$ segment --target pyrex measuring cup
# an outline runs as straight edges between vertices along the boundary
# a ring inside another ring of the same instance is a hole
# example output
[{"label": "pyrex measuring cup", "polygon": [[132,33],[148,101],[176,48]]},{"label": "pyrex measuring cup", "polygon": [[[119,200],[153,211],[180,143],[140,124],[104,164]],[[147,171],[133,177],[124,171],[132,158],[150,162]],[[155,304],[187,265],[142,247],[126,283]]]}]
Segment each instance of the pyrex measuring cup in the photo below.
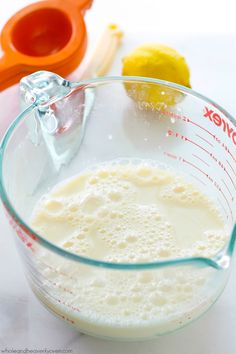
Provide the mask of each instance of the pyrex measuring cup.
[{"label": "pyrex measuring cup", "polygon": [[[30,285],[37,298],[53,313],[85,333],[108,338],[121,339],[140,339],[151,338],[177,329],[203,314],[215,301],[222,291],[228,279],[236,234],[235,224],[236,212],[235,198],[236,186],[236,128],[234,119],[218,105],[189,89],[170,83],[146,78],[128,77],[103,78],[76,83],[66,81],[54,74],[46,72],[39,72],[21,80],[21,94],[27,108],[15,121],[6,134],[1,146],[0,179],[1,198],[16,234],[16,240]],[[224,248],[211,258],[197,257],[170,259],[148,263],[114,263],[84,257],[55,245],[45,238],[44,234],[37,234],[29,225],[32,208],[41,196],[58,182],[79,172],[89,166],[118,158],[151,159],[165,168],[171,168],[195,183],[213,200],[221,211],[230,238]],[[163,278],[162,295],[154,298],[154,317],[138,317],[142,305],[147,309],[151,302],[156,281]],[[112,297],[114,279],[119,279],[128,286],[136,279],[135,295],[127,298],[127,289],[121,286],[118,293]],[[121,305],[132,300],[130,310],[123,313]],[[178,298],[178,304],[170,297],[173,287]],[[141,296],[144,285],[149,289],[145,297]],[[91,275],[96,279],[92,284],[90,280]],[[162,307],[164,303],[166,310],[163,315]],[[106,311],[102,305],[107,301]]]},{"label": "pyrex measuring cup", "polygon": [[87,42],[86,29],[83,17],[84,11],[91,6],[92,0],[49,0],[38,2],[25,7],[10,18],[4,27],[1,34],[1,43],[3,51],[3,55],[0,61],[0,91],[18,82],[25,75],[41,69],[52,70],[61,75],[67,75],[75,69],[83,58]]}]

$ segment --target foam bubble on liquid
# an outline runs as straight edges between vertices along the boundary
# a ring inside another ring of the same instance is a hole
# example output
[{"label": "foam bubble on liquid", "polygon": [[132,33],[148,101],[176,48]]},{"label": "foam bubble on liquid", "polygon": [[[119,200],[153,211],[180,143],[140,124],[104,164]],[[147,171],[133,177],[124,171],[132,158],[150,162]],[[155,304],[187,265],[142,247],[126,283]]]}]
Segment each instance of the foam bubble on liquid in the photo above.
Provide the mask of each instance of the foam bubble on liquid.
[{"label": "foam bubble on liquid", "polygon": [[[92,169],[56,187],[40,201],[33,212],[32,226],[51,241],[70,251],[80,255],[115,263],[153,262],[172,258],[198,256],[209,257],[218,252],[228,242],[222,219],[214,206],[202,192],[181,177],[150,164],[127,164],[113,163]],[[84,314],[89,321],[122,326],[152,323],[158,318],[158,323],[177,316],[179,321],[186,322],[189,318],[183,318],[183,314],[190,308],[199,307],[203,298],[204,290],[207,286],[211,269],[170,268],[138,272],[104,271],[91,267],[84,268],[80,265],[51,259],[49,269],[46,265],[40,268],[45,281],[45,287],[49,286],[54,298],[66,299],[68,307],[60,310],[78,314],[74,309],[79,308],[80,314]],[[39,262],[49,262],[48,255],[40,256]],[[52,280],[54,285],[50,287]]]}]

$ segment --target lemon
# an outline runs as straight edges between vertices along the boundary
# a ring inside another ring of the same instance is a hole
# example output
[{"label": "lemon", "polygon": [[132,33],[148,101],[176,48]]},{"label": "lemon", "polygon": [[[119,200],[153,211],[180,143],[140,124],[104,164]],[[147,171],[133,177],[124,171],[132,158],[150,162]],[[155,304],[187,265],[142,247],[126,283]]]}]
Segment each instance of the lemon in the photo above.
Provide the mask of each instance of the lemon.
[{"label": "lemon", "polygon": [[[139,47],[134,50],[123,59],[123,64],[122,75],[129,76],[139,76],[155,78],[176,83],[187,87],[191,87],[190,82],[190,72],[184,57],[175,50],[167,46],[160,44],[151,44],[149,45],[144,45]],[[170,89],[163,85],[150,84],[140,85],[133,83],[127,83],[126,88],[129,95],[137,101],[141,100],[146,103],[158,106],[162,104],[167,105],[172,105],[178,102],[182,95],[178,90]]]}]

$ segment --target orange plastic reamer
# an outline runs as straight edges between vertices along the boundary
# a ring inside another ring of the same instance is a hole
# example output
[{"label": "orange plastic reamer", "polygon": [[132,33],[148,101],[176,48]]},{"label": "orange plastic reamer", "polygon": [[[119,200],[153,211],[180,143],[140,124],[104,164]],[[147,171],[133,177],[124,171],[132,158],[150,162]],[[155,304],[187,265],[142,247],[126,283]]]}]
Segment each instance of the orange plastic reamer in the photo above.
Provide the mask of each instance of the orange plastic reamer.
[{"label": "orange plastic reamer", "polygon": [[83,16],[85,10],[91,6],[93,0],[49,0],[35,3],[24,8],[11,17],[4,27],[1,34],[1,42],[3,55],[0,59],[0,91],[18,82],[24,76],[35,71],[44,69],[58,73],[59,75],[66,76],[76,68],[81,61],[84,55],[87,43],[87,38],[86,29]]}]

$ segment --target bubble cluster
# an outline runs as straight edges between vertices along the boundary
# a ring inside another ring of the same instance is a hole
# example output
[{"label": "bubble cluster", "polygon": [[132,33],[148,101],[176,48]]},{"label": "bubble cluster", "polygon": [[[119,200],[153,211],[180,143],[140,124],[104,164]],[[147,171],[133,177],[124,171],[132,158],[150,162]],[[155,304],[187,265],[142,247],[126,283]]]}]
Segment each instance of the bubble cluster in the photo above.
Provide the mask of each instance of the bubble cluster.
[{"label": "bubble cluster", "polygon": [[[222,248],[227,239],[224,229],[214,230],[214,225],[212,221],[212,229],[206,229],[198,240],[198,234],[195,235],[187,248],[177,242],[177,223],[184,229],[186,221],[185,216],[191,205],[201,209],[215,220],[221,218],[206,196],[194,186],[181,177],[166,170],[162,170],[155,166],[147,163],[131,164],[123,164],[115,163],[108,165],[103,165],[85,172],[55,187],[52,192],[42,198],[34,213],[33,226],[41,232],[47,230],[46,237],[55,239],[54,231],[66,233],[60,237],[62,247],[79,254],[111,262],[145,262],[178,257],[198,255],[207,256],[212,255]],[[171,216],[179,204],[183,209],[182,220],[172,220]],[[198,213],[195,208],[191,214]],[[53,226],[58,224],[61,228]]]},{"label": "bubble cluster", "polygon": [[[83,256],[115,263],[143,263],[183,257],[200,256],[211,257],[226,245],[228,237],[219,213],[205,195],[194,186],[179,176],[150,164],[115,163],[96,167],[57,186],[40,200],[34,211],[32,224],[35,229],[67,250]],[[41,265],[40,269],[45,280],[45,287],[49,286],[54,298],[65,299],[69,309],[78,308],[92,321],[99,321],[120,326],[133,323],[146,324],[156,320],[161,321],[178,318],[181,323],[190,319],[189,308],[197,310],[204,298],[204,290],[207,286],[212,269],[174,268],[161,268],[157,270],[129,272],[102,270],[77,264],[69,264],[65,261],[55,262],[52,258],[50,268]],[[205,226],[198,220],[194,219],[195,214],[200,218],[202,213],[207,221]],[[187,220],[191,228],[191,235],[185,232]],[[39,261],[49,262],[48,257],[42,255]],[[182,239],[178,240],[177,233],[179,227]]]},{"label": "bubble cluster", "polygon": [[201,203],[205,205],[209,204],[207,197],[199,190],[194,186],[190,183],[188,183],[181,178],[179,177],[175,177],[173,181],[169,184],[165,186],[162,190],[160,195],[163,200],[165,200],[177,202],[184,204],[196,204],[194,205]]},{"label": "bubble cluster", "polygon": [[[60,267],[55,267],[56,273],[46,267],[42,270],[45,286],[50,286],[51,301],[55,302],[55,299],[63,299],[64,305],[60,304],[60,310],[64,313],[66,312],[75,314],[75,309],[79,309],[79,313],[85,316],[86,321],[98,322],[101,326],[105,324],[112,326],[123,326],[134,325],[138,326],[147,325],[153,326],[155,322],[159,325],[163,320],[163,324],[169,321],[169,327],[174,319],[178,318],[185,322],[183,317],[189,314],[190,309],[196,311],[200,307],[202,302],[206,300],[204,296],[211,274],[211,270],[202,269],[180,268],[169,268],[168,271],[162,270],[154,270],[135,272],[129,272],[115,271],[108,270],[99,272],[90,268],[77,265],[72,269],[68,269],[62,263]],[[55,265],[50,261],[50,265]]]}]

